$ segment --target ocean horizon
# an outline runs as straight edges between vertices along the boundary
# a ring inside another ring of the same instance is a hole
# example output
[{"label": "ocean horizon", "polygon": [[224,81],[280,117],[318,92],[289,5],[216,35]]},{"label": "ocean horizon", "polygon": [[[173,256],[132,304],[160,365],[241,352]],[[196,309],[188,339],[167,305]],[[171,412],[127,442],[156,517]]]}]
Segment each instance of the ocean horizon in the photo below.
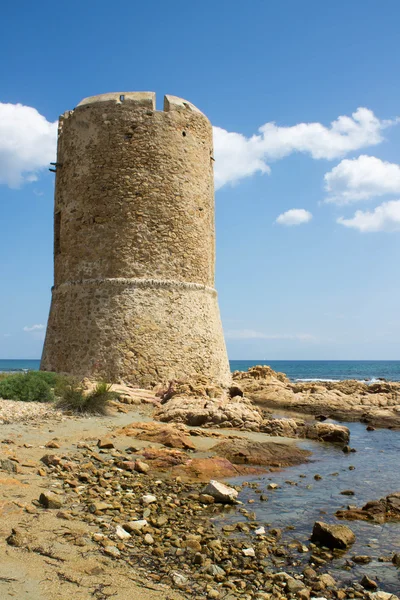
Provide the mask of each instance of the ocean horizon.
[{"label": "ocean horizon", "polygon": [[[293,381],[335,381],[353,379],[370,383],[382,379],[389,381],[400,381],[400,360],[260,360],[230,360],[231,371],[245,371],[256,365],[269,365],[273,370],[285,373]],[[38,370],[40,366],[40,359],[0,359],[0,372],[17,372],[29,370]]]}]

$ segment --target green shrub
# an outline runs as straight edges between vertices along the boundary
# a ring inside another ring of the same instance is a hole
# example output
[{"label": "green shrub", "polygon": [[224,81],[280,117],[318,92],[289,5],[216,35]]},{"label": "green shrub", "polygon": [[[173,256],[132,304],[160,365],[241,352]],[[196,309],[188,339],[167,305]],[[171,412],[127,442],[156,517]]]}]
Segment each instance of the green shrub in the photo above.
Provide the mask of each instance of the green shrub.
[{"label": "green shrub", "polygon": [[64,385],[59,386],[56,390],[56,393],[60,398],[57,403],[57,407],[63,410],[67,410],[81,414],[107,414],[107,409],[110,401],[118,395],[111,391],[111,385],[103,382],[98,383],[94,389],[90,392],[86,393],[83,385],[75,380],[64,381]]},{"label": "green shrub", "polygon": [[54,400],[54,394],[51,386],[46,379],[49,374],[43,377],[44,373],[31,371],[27,373],[21,373],[10,375],[0,380],[0,398],[16,400],[28,402],[32,401],[41,402],[50,402]]}]

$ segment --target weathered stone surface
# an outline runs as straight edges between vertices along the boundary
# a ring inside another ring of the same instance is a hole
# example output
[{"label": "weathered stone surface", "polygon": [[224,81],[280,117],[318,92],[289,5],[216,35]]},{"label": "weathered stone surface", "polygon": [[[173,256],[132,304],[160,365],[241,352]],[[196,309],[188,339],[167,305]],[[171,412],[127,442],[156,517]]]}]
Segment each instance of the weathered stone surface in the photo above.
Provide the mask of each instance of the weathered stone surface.
[{"label": "weathered stone surface", "polygon": [[232,399],[228,397],[216,399],[210,398],[188,397],[179,396],[174,397],[156,411],[155,418],[164,422],[168,422],[172,421],[194,426],[204,426],[224,428],[234,428],[258,431],[262,423],[262,416],[259,410],[254,406],[250,400],[237,396]]},{"label": "weathered stone surface", "polygon": [[293,444],[287,444],[272,442],[266,442],[262,443],[244,439],[222,441],[211,449],[220,456],[226,458],[235,464],[244,464],[280,467],[296,465],[307,462],[307,458],[311,453],[299,448]]},{"label": "weathered stone surface", "polygon": [[123,435],[132,436],[138,439],[162,444],[167,447],[181,449],[195,449],[195,447],[186,428],[181,425],[177,425],[171,426],[158,423],[154,422],[133,423],[118,431],[118,435]]},{"label": "weathered stone surface", "polygon": [[207,486],[203,489],[202,493],[212,496],[217,502],[228,503],[234,503],[238,495],[237,490],[215,480],[211,480]]},{"label": "weathered stone surface", "polygon": [[329,548],[346,549],[352,545],[356,539],[354,534],[348,526],[340,525],[332,525],[321,522],[317,522],[314,524],[311,541],[322,546],[325,546]]},{"label": "weathered stone surface", "polygon": [[[269,366],[256,366],[251,368],[246,372],[237,372],[233,373],[234,382],[240,385],[246,397],[254,401],[257,405],[274,409],[282,408],[314,415],[346,420],[361,420],[372,425],[384,427],[400,427],[400,382],[381,382],[369,385],[355,381],[318,382],[303,382],[291,383],[284,374],[274,372]],[[267,423],[267,430],[271,425]]]},{"label": "weathered stone surface", "polygon": [[55,199],[55,280],[41,369],[115,380],[127,380],[144,387],[203,375],[211,382],[229,386],[231,379],[214,284],[215,245],[214,222],[213,149],[212,127],[208,119],[193,104],[172,96],[166,96],[164,112],[155,110],[155,94],[126,92],[102,95],[83,100],[76,108],[60,116]]},{"label": "weathered stone surface", "polygon": [[52,509],[60,509],[63,504],[63,498],[58,495],[48,491],[47,491],[40,494],[39,501],[45,508]]},{"label": "weathered stone surface", "polygon": [[338,518],[349,520],[355,520],[374,521],[378,523],[383,523],[387,521],[396,521],[400,520],[400,492],[395,492],[382,499],[368,502],[361,508],[353,508],[346,510],[340,510],[335,513]]}]

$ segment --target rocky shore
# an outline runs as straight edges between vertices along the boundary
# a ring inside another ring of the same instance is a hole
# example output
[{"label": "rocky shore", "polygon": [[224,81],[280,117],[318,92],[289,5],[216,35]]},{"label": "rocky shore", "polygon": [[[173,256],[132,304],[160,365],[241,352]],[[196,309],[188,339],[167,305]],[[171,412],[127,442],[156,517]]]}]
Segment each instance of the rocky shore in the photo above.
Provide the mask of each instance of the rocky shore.
[{"label": "rocky shore", "polygon": [[[310,543],[287,543],[279,528],[258,521],[249,501],[241,503],[242,491],[250,488],[254,497],[266,503],[275,486],[266,482],[240,483],[221,496],[218,484],[209,481],[257,474],[303,463],[310,459],[310,453],[298,447],[295,442],[242,429],[201,428],[152,420],[154,399],[150,394],[136,391],[125,396],[125,403],[115,403],[110,417],[79,418],[63,415],[52,420],[2,425],[0,475],[3,495],[0,507],[0,590],[33,600],[84,598],[130,600],[134,597],[146,599],[198,598],[268,600],[324,598],[342,600],[349,598],[395,600],[396,596],[378,591],[375,581],[357,581],[344,587],[336,581],[329,568],[330,560],[351,547],[351,532],[345,534],[345,542],[330,543],[310,529]],[[348,430],[341,428],[342,442],[348,441]],[[330,539],[342,539],[342,532],[332,532]],[[228,399],[223,402],[224,407],[233,403]],[[314,423],[316,429],[326,424]],[[134,400],[141,397],[141,405]]]},{"label": "rocky shore", "polygon": [[400,428],[400,382],[380,382],[368,384],[350,380],[334,382],[312,382],[292,383],[285,374],[276,372],[267,366],[256,366],[251,368],[246,372],[233,372],[233,379],[243,391],[245,396],[259,407],[275,411],[286,410],[344,421],[360,421],[374,427]]},{"label": "rocky shore", "polygon": [[[120,399],[111,403],[109,416],[76,416],[52,410],[40,403],[0,402],[0,482],[3,490],[0,505],[0,593],[38,600],[93,598],[101,600],[209,598],[229,600],[348,600],[398,600],[396,595],[379,590],[380,583],[367,575],[343,583],[331,567],[333,562],[349,553],[356,538],[351,528],[352,518],[381,523],[398,516],[400,495],[395,491],[388,497],[359,508],[352,506],[332,514],[310,525],[307,542],[287,538],[282,528],[259,519],[251,504],[267,502],[278,486],[268,474],[313,460],[311,452],[296,444],[301,440],[333,445],[339,454],[351,452],[349,428],[325,420],[334,416],[365,420],[371,429],[392,417],[391,427],[397,424],[396,384],[379,384],[373,388],[352,381],[333,384],[291,384],[285,376],[265,367],[254,367],[246,373],[236,373],[230,391],[207,387],[206,381],[159,386],[153,390],[141,390],[122,384],[113,386]],[[274,418],[272,412],[289,409],[307,413],[307,418]],[[346,569],[350,571],[369,557],[367,553],[346,558]],[[398,551],[387,558],[394,570],[399,565]],[[288,491],[299,483],[287,479]],[[316,473],[314,481],[323,479]]]}]

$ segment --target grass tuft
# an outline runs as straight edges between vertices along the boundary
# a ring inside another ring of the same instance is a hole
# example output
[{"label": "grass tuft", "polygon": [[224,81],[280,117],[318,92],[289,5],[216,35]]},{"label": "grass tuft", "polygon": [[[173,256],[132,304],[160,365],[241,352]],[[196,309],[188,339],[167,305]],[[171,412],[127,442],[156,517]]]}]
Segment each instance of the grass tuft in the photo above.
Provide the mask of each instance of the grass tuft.
[{"label": "grass tuft", "polygon": [[75,381],[69,381],[62,389],[58,388],[55,393],[60,397],[57,403],[58,408],[80,414],[96,414],[105,415],[109,406],[110,401],[119,396],[115,392],[111,391],[111,385],[104,382],[99,382],[92,391],[87,394],[81,382]]}]

